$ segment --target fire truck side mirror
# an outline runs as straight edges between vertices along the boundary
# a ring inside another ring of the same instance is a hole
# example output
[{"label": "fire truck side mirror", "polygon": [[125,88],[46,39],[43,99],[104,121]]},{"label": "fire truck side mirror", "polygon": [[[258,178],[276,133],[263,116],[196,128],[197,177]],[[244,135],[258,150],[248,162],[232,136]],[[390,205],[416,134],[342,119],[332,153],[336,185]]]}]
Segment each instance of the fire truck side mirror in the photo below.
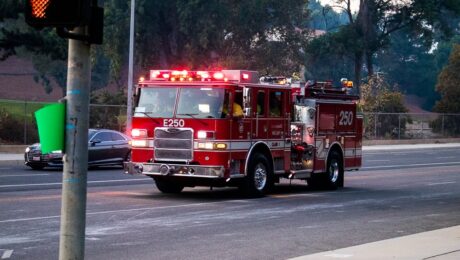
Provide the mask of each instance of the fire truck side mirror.
[{"label": "fire truck side mirror", "polygon": [[250,117],[252,112],[252,109],[250,107],[246,107],[244,110],[244,116],[246,117]]}]

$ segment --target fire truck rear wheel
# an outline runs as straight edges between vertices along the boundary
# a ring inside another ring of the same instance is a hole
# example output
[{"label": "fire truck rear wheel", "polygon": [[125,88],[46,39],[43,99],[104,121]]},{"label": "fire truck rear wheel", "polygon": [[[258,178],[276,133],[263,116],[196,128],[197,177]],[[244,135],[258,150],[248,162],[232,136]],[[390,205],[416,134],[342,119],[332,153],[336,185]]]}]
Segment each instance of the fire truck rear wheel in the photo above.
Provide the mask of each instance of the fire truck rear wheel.
[{"label": "fire truck rear wheel", "polygon": [[183,190],[184,186],[168,181],[159,179],[158,178],[154,178],[156,186],[162,193],[179,193]]},{"label": "fire truck rear wheel", "polygon": [[248,172],[244,182],[240,187],[245,194],[252,197],[259,197],[264,195],[270,191],[274,184],[274,179],[273,174],[271,168],[267,159],[264,155],[260,154],[255,154],[250,160],[248,168]]},{"label": "fire truck rear wheel", "polygon": [[344,176],[343,161],[342,157],[338,152],[334,151],[333,150],[329,156],[327,164],[327,171],[325,176],[324,183],[325,188],[330,189],[336,189],[342,187],[343,187],[344,180]]},{"label": "fire truck rear wheel", "polygon": [[342,162],[343,162],[341,155],[335,151],[331,151],[331,152],[328,158],[326,172],[322,173],[318,173],[314,174],[311,178],[307,179],[307,182],[310,187],[314,189],[329,189],[334,190],[338,188],[343,187],[344,181],[344,173],[343,166]]}]

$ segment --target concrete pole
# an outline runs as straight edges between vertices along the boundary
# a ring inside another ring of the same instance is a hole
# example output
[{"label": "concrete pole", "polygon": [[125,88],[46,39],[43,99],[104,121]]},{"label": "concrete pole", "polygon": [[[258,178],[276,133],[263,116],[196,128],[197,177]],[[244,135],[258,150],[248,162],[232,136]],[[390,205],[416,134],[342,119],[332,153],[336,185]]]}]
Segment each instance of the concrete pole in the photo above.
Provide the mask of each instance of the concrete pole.
[{"label": "concrete pole", "polygon": [[134,39],[134,35],[135,5],[135,0],[131,0],[130,29],[129,52],[129,57],[128,80],[127,103],[127,122],[126,133],[130,135],[130,132],[132,128],[132,114],[133,92],[133,59]]},{"label": "concrete pole", "polygon": [[[66,100],[67,104],[66,115],[65,153],[63,159],[63,173],[62,198],[59,255],[59,259],[63,260],[72,259],[84,259],[85,231],[86,200],[87,184],[88,140],[88,132],[90,77],[91,72],[90,63],[90,44],[77,40],[70,40],[69,41],[68,59],[67,90]],[[79,34],[85,34],[86,27],[76,27],[73,32]]]}]

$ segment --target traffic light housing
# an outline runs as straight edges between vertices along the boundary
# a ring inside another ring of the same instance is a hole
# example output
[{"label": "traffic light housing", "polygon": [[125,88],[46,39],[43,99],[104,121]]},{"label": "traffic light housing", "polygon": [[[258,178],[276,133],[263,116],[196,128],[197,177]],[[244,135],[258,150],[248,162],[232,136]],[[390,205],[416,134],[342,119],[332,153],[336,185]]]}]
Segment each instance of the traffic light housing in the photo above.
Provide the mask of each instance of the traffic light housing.
[{"label": "traffic light housing", "polygon": [[89,22],[90,8],[90,0],[26,0],[25,9],[25,15],[26,21],[30,26],[38,28],[49,27],[61,27],[72,28],[81,25],[85,25]]}]

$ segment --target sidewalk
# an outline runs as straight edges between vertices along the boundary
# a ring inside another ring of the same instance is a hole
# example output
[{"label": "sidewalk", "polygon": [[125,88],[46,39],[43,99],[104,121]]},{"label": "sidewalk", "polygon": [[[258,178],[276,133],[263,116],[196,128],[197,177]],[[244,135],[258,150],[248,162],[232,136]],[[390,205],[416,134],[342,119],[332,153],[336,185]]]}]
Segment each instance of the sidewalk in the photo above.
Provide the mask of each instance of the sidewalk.
[{"label": "sidewalk", "polygon": [[419,260],[423,259],[444,260],[455,260],[460,259],[460,226],[455,226],[447,228],[410,235],[361,245],[335,250],[297,257],[289,260],[330,259],[351,259],[355,260],[382,259],[398,259]]}]

